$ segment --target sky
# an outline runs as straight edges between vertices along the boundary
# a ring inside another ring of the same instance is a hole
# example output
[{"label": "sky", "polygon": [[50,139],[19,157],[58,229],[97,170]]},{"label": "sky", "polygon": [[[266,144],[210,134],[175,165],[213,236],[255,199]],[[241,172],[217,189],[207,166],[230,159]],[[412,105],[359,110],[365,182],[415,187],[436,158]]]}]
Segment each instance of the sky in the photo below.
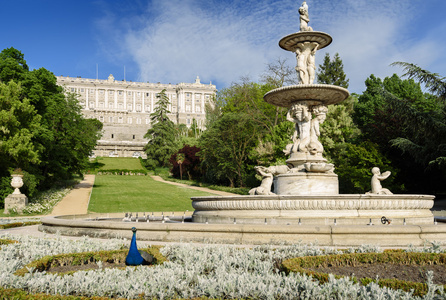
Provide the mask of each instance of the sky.
[{"label": "sky", "polygon": [[[219,90],[225,88],[245,76],[258,83],[268,64],[284,58],[292,68],[296,63],[295,55],[280,48],[278,44],[280,38],[300,30],[298,9],[302,1],[285,0],[58,0],[0,0],[2,11],[0,19],[0,50],[13,47],[21,51],[31,69],[45,68],[57,75],[76,77],[105,79],[112,73],[117,80],[170,83],[193,82],[198,75],[203,83],[214,83]],[[338,52],[344,64],[344,70],[350,81],[349,91],[361,94],[365,89],[364,81],[372,74],[381,78],[402,73],[401,69],[390,65],[394,61],[402,61],[414,63],[427,70],[446,76],[446,0],[308,0],[310,25],[314,30],[327,33],[333,37],[332,44],[316,53],[316,63],[321,65],[326,51],[332,56]]]}]

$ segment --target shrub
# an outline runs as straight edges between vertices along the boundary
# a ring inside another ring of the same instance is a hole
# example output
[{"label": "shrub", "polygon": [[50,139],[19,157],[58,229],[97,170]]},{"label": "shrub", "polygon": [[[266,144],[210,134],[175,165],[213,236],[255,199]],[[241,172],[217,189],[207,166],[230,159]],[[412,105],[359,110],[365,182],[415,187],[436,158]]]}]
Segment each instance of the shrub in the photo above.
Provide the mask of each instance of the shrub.
[{"label": "shrub", "polygon": [[184,159],[181,165],[182,174],[187,175],[189,180],[196,179],[202,176],[202,169],[200,168],[201,160],[197,154],[201,149],[195,146],[184,145],[184,147],[170,157],[169,161],[172,166],[171,171],[172,175],[177,178],[181,178],[180,170],[180,166],[178,162],[178,158],[179,154],[184,154]]}]

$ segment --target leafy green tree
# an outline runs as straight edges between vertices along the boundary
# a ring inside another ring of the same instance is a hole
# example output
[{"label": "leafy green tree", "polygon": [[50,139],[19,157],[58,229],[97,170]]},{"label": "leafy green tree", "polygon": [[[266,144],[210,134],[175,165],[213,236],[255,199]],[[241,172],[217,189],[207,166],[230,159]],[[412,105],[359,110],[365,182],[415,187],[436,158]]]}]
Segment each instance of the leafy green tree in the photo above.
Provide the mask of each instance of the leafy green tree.
[{"label": "leafy green tree", "polygon": [[223,114],[228,112],[239,113],[243,112],[251,117],[253,121],[270,133],[272,133],[273,127],[286,119],[286,111],[268,103],[262,99],[264,95],[274,87],[268,84],[260,84],[252,82],[245,78],[239,83],[234,83],[229,87],[222,90],[217,93],[217,102],[222,103],[221,110]]},{"label": "leafy green tree", "polygon": [[18,81],[23,80],[24,76],[30,70],[24,58],[23,53],[11,47],[4,50],[0,52],[0,81],[6,83],[12,80]]},{"label": "leafy green tree", "polygon": [[437,96],[439,100],[444,101],[446,100],[446,77],[442,77],[437,73],[433,73],[423,69],[415,64],[404,62],[396,62],[391,65],[396,66],[401,66],[406,73],[402,76],[411,79],[416,79],[422,84],[424,84],[429,91]]},{"label": "leafy green tree", "polygon": [[11,81],[8,84],[0,83],[0,165],[2,169],[1,174],[6,175],[8,168],[25,168],[32,164],[36,164],[40,163],[39,147],[34,142],[38,133],[41,128],[40,124],[41,116],[38,115],[34,107],[27,98],[23,98],[21,85]]},{"label": "leafy green tree", "polygon": [[224,183],[228,182],[231,187],[237,186],[241,187],[245,186],[250,171],[249,156],[250,152],[256,147],[258,140],[258,132],[259,128],[251,116],[245,113],[236,113],[230,112],[224,114],[209,128],[202,134],[199,141],[201,150],[200,155],[203,160],[205,171],[208,181]]},{"label": "leafy green tree", "polygon": [[168,109],[169,103],[169,99],[166,94],[166,90],[164,88],[157,96],[157,105],[151,115],[150,115],[152,127],[147,132],[144,137],[149,140],[145,147],[145,151],[147,154],[149,167],[162,166],[167,166],[170,157],[179,148],[177,136],[177,131],[174,123],[169,119],[168,115],[170,112]]},{"label": "leafy green tree", "polygon": [[[88,161],[88,156],[94,148],[99,137],[102,124],[96,120],[87,120],[82,116],[80,107],[74,95],[65,95],[63,89],[57,85],[57,81],[54,75],[44,68],[30,71],[21,52],[13,48],[7,48],[0,53],[0,80],[2,84],[2,115],[7,116],[4,123],[0,124],[1,128],[10,130],[1,138],[9,141],[2,144],[2,151],[9,148],[7,155],[0,155],[2,162],[1,166],[20,167],[24,170],[25,189],[32,187],[42,189],[61,179],[70,179],[75,173],[80,174]],[[4,171],[0,176],[5,176]]]},{"label": "leafy green tree", "polygon": [[329,53],[326,53],[324,59],[323,64],[319,65],[319,69],[317,73],[317,82],[321,84],[329,84],[338,86],[348,88],[349,84],[349,79],[346,78],[346,75],[343,69],[343,63],[337,52],[331,60]]},{"label": "leafy green tree", "polygon": [[359,101],[355,109],[354,118],[363,132],[363,139],[367,139],[379,145],[380,152],[389,159],[394,167],[399,170],[397,177],[395,181],[406,188],[406,192],[421,193],[436,193],[442,190],[446,176],[443,162],[446,155],[445,149],[446,139],[444,106],[433,95],[422,92],[420,84],[411,79],[403,80],[396,75],[386,78],[382,81],[372,75],[366,82],[367,90],[359,97]]}]

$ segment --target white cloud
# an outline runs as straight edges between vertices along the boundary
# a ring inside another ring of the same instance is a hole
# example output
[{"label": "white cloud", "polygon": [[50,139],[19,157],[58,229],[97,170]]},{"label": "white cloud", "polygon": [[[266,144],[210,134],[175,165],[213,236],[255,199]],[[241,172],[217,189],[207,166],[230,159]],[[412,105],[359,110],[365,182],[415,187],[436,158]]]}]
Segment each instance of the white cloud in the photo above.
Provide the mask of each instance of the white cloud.
[{"label": "white cloud", "polygon": [[[206,1],[202,0],[159,0],[150,2],[139,14],[121,18],[117,23],[128,25],[115,31],[110,22],[103,22],[117,42],[115,50],[133,58],[140,70],[140,80],[165,83],[192,82],[198,74],[204,82],[215,81],[220,89],[243,76],[248,75],[254,80],[258,80],[267,63],[272,62],[279,56],[287,59],[291,64],[295,62],[294,55],[279,48],[277,43],[283,36],[298,31],[299,23],[297,10],[301,3],[294,0],[263,0],[259,1],[249,0]],[[399,70],[388,65],[394,61],[399,60],[417,63],[427,68],[440,60],[444,62],[441,55],[432,54],[432,49],[445,50],[445,42],[438,39],[439,31],[434,34],[414,37],[414,32],[407,29],[419,23],[421,27],[424,21],[418,14],[419,10],[415,6],[423,3],[419,0],[376,0],[372,1],[358,0],[331,1],[326,0],[307,0],[310,10],[311,26],[316,30],[327,32],[333,37],[333,44],[317,53],[317,63],[321,63],[326,50],[332,54],[338,52],[343,60],[345,71],[350,79],[350,90],[359,93],[363,91],[365,79],[372,73],[381,77],[389,76]]]}]

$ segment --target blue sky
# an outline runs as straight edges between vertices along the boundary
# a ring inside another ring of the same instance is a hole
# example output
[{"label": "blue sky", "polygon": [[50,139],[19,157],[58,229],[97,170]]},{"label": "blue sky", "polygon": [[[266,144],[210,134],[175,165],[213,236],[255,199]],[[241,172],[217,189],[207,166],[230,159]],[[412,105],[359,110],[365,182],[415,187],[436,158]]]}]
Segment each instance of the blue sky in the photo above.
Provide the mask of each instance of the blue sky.
[{"label": "blue sky", "polygon": [[[58,75],[96,78],[96,64],[100,80],[112,73],[118,81],[124,79],[124,65],[126,80],[169,83],[192,82],[198,74],[204,84],[212,81],[220,89],[228,86],[246,75],[258,82],[267,65],[281,57],[294,67],[295,55],[279,48],[278,41],[283,37],[299,30],[298,9],[302,1],[282,0],[227,0],[223,1],[213,0],[91,0],[1,0],[0,37],[0,49],[13,47],[23,52],[31,69],[43,67]],[[344,63],[344,69],[350,81],[349,91],[359,93],[365,90],[364,81],[371,73],[383,78],[394,73],[402,74],[398,68],[388,66],[395,61],[405,61],[415,63],[426,69],[446,76],[446,0],[308,0],[311,27],[315,30],[325,32],[333,36],[333,44],[317,52],[317,64],[321,63],[326,51],[333,55],[338,52]]]}]

